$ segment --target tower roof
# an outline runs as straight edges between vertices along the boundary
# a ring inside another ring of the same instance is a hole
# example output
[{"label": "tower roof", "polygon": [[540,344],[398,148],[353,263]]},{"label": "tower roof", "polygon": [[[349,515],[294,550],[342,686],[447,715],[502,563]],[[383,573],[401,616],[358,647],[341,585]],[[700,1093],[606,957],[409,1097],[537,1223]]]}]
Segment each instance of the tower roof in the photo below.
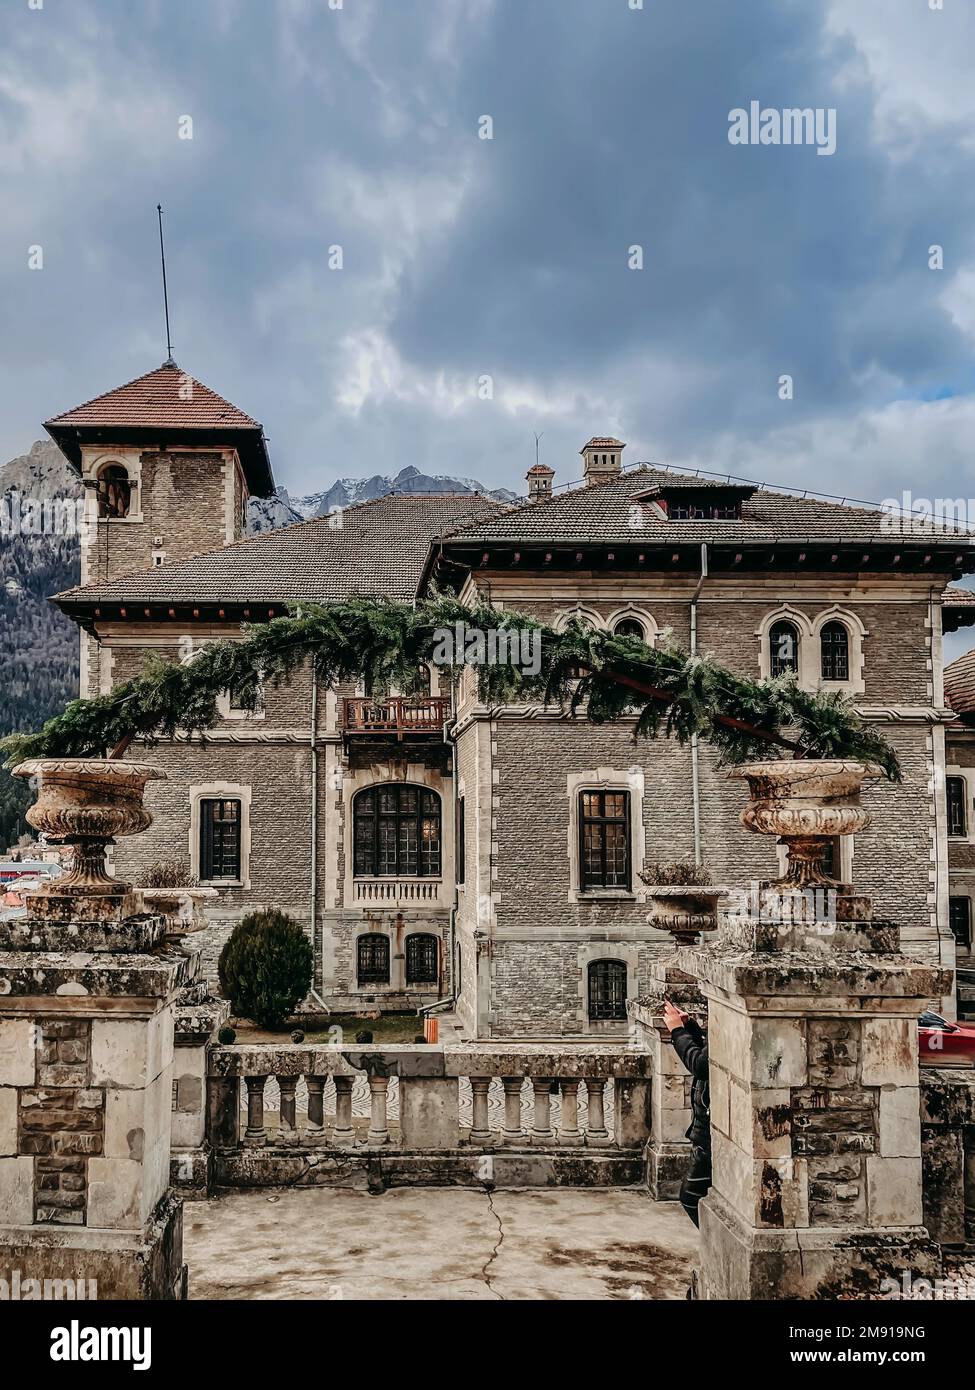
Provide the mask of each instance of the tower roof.
[{"label": "tower roof", "polygon": [[80,469],[82,443],[131,444],[171,443],[232,446],[237,449],[251,493],[260,496],[270,495],[274,487],[265,439],[261,424],[171,362],[48,420],[44,426],[74,467]]}]

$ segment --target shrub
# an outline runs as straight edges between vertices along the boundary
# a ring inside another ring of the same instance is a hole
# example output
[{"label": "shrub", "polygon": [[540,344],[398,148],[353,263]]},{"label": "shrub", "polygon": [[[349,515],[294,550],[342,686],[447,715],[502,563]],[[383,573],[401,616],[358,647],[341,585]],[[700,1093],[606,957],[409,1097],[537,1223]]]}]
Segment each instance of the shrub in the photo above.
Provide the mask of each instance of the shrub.
[{"label": "shrub", "polygon": [[707,886],[712,884],[711,874],[704,865],[697,865],[687,860],[668,863],[648,863],[640,874],[642,881],[649,886],[666,885],[699,886]]},{"label": "shrub", "polygon": [[233,1044],[236,1039],[236,1030],[227,1024],[220,1027],[217,1035],[219,1044],[227,1046]]},{"label": "shrub", "polygon": [[188,865],[184,859],[172,858],[155,862],[145,869],[138,886],[147,889],[199,887],[199,882],[191,873]]},{"label": "shrub", "polygon": [[299,1044],[303,1042],[305,1038],[304,1032],[300,1029],[294,1029],[291,1034],[291,1041],[295,1044]]},{"label": "shrub", "polygon": [[372,1031],[363,1029],[356,1032],[355,1037],[355,1042],[361,1044],[369,1044],[373,1043],[373,1035]]},{"label": "shrub", "polygon": [[426,1044],[427,1040],[423,1034],[415,1035],[414,1040],[413,1040],[415,1044]]},{"label": "shrub", "polygon": [[274,909],[247,914],[238,922],[220,954],[218,968],[221,990],[230,1001],[235,1014],[252,1019],[259,1027],[277,1029],[306,995],[311,984],[313,965],[312,947],[300,925],[290,916]]}]

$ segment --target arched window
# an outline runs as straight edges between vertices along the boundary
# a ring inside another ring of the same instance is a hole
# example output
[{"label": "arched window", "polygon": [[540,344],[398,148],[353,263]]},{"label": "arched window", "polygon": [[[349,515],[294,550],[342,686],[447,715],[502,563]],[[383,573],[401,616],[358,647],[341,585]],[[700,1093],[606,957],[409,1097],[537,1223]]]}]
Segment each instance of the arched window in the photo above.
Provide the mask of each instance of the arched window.
[{"label": "arched window", "polygon": [[787,620],[777,620],[769,630],[769,670],[772,677],[777,677],[787,673],[797,673],[799,665],[799,634],[795,624]]},{"label": "arched window", "polygon": [[361,791],[353,799],[354,874],[358,876],[398,875],[403,876],[439,876],[441,872],[441,799],[437,793],[422,787],[405,784],[386,784]]},{"label": "arched window", "polygon": [[390,962],[389,939],[384,935],[377,933],[368,933],[360,936],[357,941],[357,979],[360,986],[366,984],[390,984]]},{"label": "arched window", "polygon": [[99,517],[104,519],[113,518],[122,518],[128,515],[132,505],[132,486],[126,468],[119,464],[107,464],[98,472],[96,493]]},{"label": "arched window", "polygon": [[406,943],[406,984],[437,984],[439,975],[438,967],[439,963],[438,938],[431,934],[418,933],[408,936]]},{"label": "arched window", "polygon": [[820,633],[821,653],[821,676],[824,681],[847,681],[849,677],[849,636],[847,628],[842,622],[833,621],[824,625]]},{"label": "arched window", "polygon": [[614,635],[624,637],[632,637],[642,641],[646,641],[646,633],[643,625],[638,619],[627,617],[619,620],[614,626],[613,631]]},{"label": "arched window", "polygon": [[617,960],[597,960],[588,965],[588,1016],[590,1021],[607,1020],[625,1020],[627,1016],[627,972],[625,963]]}]

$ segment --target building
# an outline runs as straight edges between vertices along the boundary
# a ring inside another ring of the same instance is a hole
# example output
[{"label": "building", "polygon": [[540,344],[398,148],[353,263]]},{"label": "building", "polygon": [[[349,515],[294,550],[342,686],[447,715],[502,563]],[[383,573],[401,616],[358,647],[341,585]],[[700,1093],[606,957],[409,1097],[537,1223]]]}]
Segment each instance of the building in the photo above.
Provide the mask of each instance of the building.
[{"label": "building", "polygon": [[[94,694],[138,672],[147,654],[186,660],[198,646],[303,602],[374,593],[411,601],[435,584],[562,623],[572,618],[657,641],[665,634],[751,678],[793,669],[804,686],[847,693],[897,747],[905,782],[866,798],[876,818],[870,834],[834,847],[837,873],[874,896],[876,913],[900,922],[908,952],[952,964],[944,778],[945,736],[941,638],[946,584],[975,568],[970,541],[954,534],[901,534],[884,514],[641,466],[624,471],[622,441],[598,436],[584,445],[582,485],[553,491],[553,470],[537,465],[528,475],[529,500],[513,509],[477,496],[394,496],[245,540],[242,513],[248,494],[267,494],[273,484],[261,425],[170,364],[47,424],[88,488],[90,519],[80,586],[55,600],[82,628],[83,689]],[[484,707],[470,675],[454,690],[441,687],[434,667],[426,689],[379,698],[360,688],[318,690],[309,671],[286,686],[266,688],[258,711],[242,710],[229,690],[213,733],[160,746],[151,755],[169,778],[148,790],[155,825],[115,853],[118,871],[137,880],[150,861],[180,855],[200,880],[222,888],[211,952],[244,908],[277,905],[303,920],[315,941],[316,991],[334,1008],[393,1007],[452,997],[462,1026],[476,1037],[589,1037],[626,1031],[626,1001],[644,988],[652,959],[671,943],[651,926],[641,871],[649,862],[701,858],[717,881],[740,886],[776,873],[775,847],[738,827],[744,787],[717,769],[710,748],[633,740],[633,720],[597,727],[540,705]]]}]

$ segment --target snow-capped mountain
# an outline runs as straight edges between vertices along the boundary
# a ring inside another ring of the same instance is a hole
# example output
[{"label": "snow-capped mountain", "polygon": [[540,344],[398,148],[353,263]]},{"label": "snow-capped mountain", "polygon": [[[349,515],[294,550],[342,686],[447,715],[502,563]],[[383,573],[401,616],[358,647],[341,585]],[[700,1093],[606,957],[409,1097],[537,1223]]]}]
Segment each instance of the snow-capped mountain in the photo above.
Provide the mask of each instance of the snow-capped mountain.
[{"label": "snow-capped mountain", "polygon": [[367,478],[346,477],[336,480],[326,490],[293,498],[285,487],[279,487],[272,498],[251,500],[249,504],[249,526],[252,531],[266,530],[321,515],[327,515],[336,508],[343,508],[384,496],[392,492],[415,493],[447,492],[452,493],[481,493],[497,501],[514,502],[517,496],[505,488],[488,490],[476,479],[424,474],[412,466],[407,466],[394,476],[374,475]]}]

